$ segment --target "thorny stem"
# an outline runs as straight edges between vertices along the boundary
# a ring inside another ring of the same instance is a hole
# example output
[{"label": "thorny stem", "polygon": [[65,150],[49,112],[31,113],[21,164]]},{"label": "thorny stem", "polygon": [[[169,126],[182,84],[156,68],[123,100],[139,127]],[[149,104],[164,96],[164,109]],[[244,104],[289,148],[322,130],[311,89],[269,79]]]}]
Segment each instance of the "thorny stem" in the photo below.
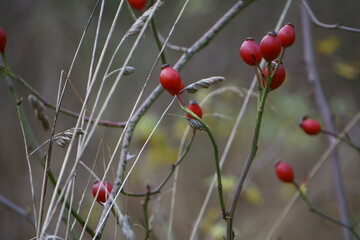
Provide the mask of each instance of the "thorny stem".
[{"label": "thorny stem", "polygon": [[296,182],[293,182],[293,184],[299,193],[300,195],[307,205],[310,211],[318,215],[331,222],[347,229],[353,234],[356,239],[360,239],[360,235],[356,232],[353,226],[348,225],[344,223],[325,214],[315,207],[309,199],[307,195],[300,187]]},{"label": "thorny stem", "polygon": [[[174,69],[180,71],[185,65],[193,56],[196,53],[203,49],[230,21],[232,19],[243,9],[256,0],[250,0],[248,1],[240,1],[237,3],[214,24],[207,32],[190,47],[186,53],[184,53],[174,66]],[[122,159],[120,159],[120,163],[122,167],[122,171],[125,172],[126,164],[126,156],[127,156],[130,143],[131,143],[133,130],[141,118],[157,99],[161,94],[165,90],[159,84],[152,92],[144,102],[135,113],[130,121],[126,135],[124,138],[124,142],[122,148]],[[119,186],[122,184],[121,183],[115,184]],[[123,173],[120,175],[123,176]]]},{"label": "thorny stem", "polygon": [[[330,109],[325,96],[320,82],[320,78],[317,71],[315,61],[312,39],[310,20],[308,15],[304,6],[302,4],[301,9],[301,17],[303,33],[304,53],[305,66],[308,74],[308,80],[312,86],[314,93],[315,100],[319,110],[324,120],[325,126],[330,132],[336,133],[335,126],[332,118]],[[349,215],[346,197],[345,188],[342,175],[340,162],[338,154],[338,149],[335,147],[331,154],[332,167],[334,174],[333,174],[335,185],[335,189],[337,198],[339,205],[339,209],[341,217],[341,221],[347,225],[350,225],[350,217]],[[344,228],[343,230],[344,238],[347,240],[351,240],[351,234],[348,229]],[[330,145],[334,142],[335,138],[331,136],[328,136],[328,141]]]},{"label": "thorny stem", "polygon": [[[7,68],[2,67],[4,66],[0,66],[0,71],[4,72],[6,75],[20,84],[27,89],[48,108],[54,110],[56,110],[56,106],[52,103],[46,99],[26,81],[24,79],[17,76],[10,70]],[[124,122],[117,122],[105,120],[99,120],[99,125],[107,127],[122,128],[124,127],[126,123]],[[69,110],[65,108],[62,107],[58,110],[65,115],[72,117],[77,118],[79,117],[79,113]],[[89,121],[89,117],[84,117],[85,121],[87,122]],[[91,123],[94,123],[95,119],[91,119]]]},{"label": "thorny stem", "polygon": [[[22,105],[20,105],[19,107],[18,105],[19,113],[19,119],[22,123],[24,127],[25,134],[28,140],[30,150],[32,150],[36,149],[38,145],[39,145],[30,125],[25,112]],[[15,104],[19,99],[19,97],[11,80],[8,75],[5,75],[5,79],[7,83],[10,94],[12,99]],[[85,222],[79,214],[72,208],[71,208],[70,204],[66,201],[65,204],[66,208],[70,210],[72,215],[83,228],[85,223]],[[40,164],[44,167],[44,163],[45,155],[40,149],[36,152],[37,159],[38,159]],[[54,187],[57,183],[57,181],[51,170],[48,172],[48,176],[50,180]],[[86,226],[86,231],[90,234],[88,235],[94,236],[95,234],[93,230],[90,227]],[[58,194],[60,195],[62,191],[59,187]],[[62,197],[61,202],[65,201]]]},{"label": "thorny stem", "polygon": [[[242,10],[256,0],[249,0],[245,1],[239,1],[232,6],[209,30],[188,49],[188,51],[183,54],[174,66],[174,69],[180,71],[185,65],[193,56],[211,42],[218,33]],[[125,134],[122,146],[121,156],[120,158],[117,176],[114,185],[114,190],[118,190],[122,184],[126,168],[127,162],[127,158],[132,137],[134,129],[137,124],[142,117],[158,98],[164,90],[159,84],[150,94],[145,100],[129,121],[128,127]],[[107,210],[105,205],[103,212]],[[105,224],[106,218],[104,222]]]},{"label": "thorny stem", "polygon": [[342,137],[335,133],[325,130],[321,130],[321,133],[332,136],[347,144],[358,152],[360,153],[360,148],[353,143],[352,141],[345,137]]},{"label": "thorny stem", "polygon": [[181,107],[185,112],[189,114],[194,118],[203,126],[209,137],[213,146],[214,157],[216,170],[217,180],[217,186],[219,198],[221,209],[223,216],[224,219],[227,220],[228,216],[226,209],[223,193],[222,186],[222,178],[220,165],[219,156],[219,151],[218,146],[213,136],[211,131],[206,123],[200,118],[185,106],[183,106],[179,101]]}]

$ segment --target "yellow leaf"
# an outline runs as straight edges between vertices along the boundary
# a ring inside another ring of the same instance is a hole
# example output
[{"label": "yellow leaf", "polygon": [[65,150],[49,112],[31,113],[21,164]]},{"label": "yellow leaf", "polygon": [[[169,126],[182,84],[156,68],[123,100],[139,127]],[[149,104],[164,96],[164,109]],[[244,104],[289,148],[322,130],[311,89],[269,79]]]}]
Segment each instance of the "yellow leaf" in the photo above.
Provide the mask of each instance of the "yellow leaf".
[{"label": "yellow leaf", "polygon": [[222,185],[224,192],[228,192],[232,191],[235,187],[236,183],[236,179],[235,176],[231,175],[232,176],[223,176],[222,179]]},{"label": "yellow leaf", "polygon": [[258,205],[261,204],[263,199],[262,194],[260,190],[255,184],[251,184],[246,190],[245,192],[245,196],[247,200],[250,203],[254,205]]},{"label": "yellow leaf", "polygon": [[359,72],[358,67],[357,68],[354,64],[343,62],[338,61],[334,63],[334,71],[339,75],[346,78],[351,79],[355,79]]},{"label": "yellow leaf", "polygon": [[316,49],[321,53],[325,54],[326,55],[330,55],[336,51],[339,48],[340,44],[340,39],[336,36],[331,36],[323,40],[318,41],[316,45]]}]

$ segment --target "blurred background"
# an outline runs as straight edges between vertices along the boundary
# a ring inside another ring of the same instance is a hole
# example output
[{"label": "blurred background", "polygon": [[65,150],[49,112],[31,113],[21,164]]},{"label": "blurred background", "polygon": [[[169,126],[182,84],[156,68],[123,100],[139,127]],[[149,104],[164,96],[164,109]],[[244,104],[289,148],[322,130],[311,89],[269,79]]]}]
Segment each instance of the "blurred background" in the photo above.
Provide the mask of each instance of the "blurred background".
[{"label": "blurred background", "polygon": [[[297,36],[296,44],[286,51],[284,65],[287,71],[287,80],[283,86],[270,94],[261,131],[258,153],[239,203],[234,225],[240,239],[265,239],[294,192],[293,187],[282,183],[275,177],[273,165],[276,160],[283,160],[293,165],[298,180],[303,181],[326,150],[329,143],[324,135],[313,137],[305,135],[298,126],[298,121],[306,114],[324,123],[315,103],[313,93],[304,67],[301,23],[299,1],[293,1],[284,23],[291,22],[295,25]],[[61,70],[68,71],[82,34],[96,1],[84,0],[80,1],[2,0],[0,4],[0,26],[7,32],[8,40],[6,54],[11,70],[24,79],[50,102],[55,103]],[[186,85],[209,76],[224,76],[227,82],[193,95],[183,95],[187,102],[193,98],[200,102],[212,91],[220,87],[237,87],[241,92],[227,91],[208,100],[203,105],[204,119],[213,131],[222,153],[253,76],[253,69],[242,62],[239,56],[239,48],[243,40],[250,36],[259,42],[266,33],[274,29],[286,1],[257,0],[245,9],[205,48],[194,56],[180,72]],[[359,111],[360,75],[360,34],[319,28],[313,25],[313,40],[315,48],[316,66],[338,130],[342,130]],[[22,134],[15,106],[11,100],[5,80],[0,78],[0,194],[31,213],[32,205],[29,177]],[[206,133],[198,132],[187,158],[180,164],[173,231],[175,239],[188,239],[193,225],[201,206],[214,170],[212,147]],[[177,158],[180,142],[187,124],[179,107],[175,103],[170,109],[143,153],[126,186],[129,191],[145,191],[147,185],[155,188],[166,175]],[[158,52],[151,30],[147,31],[129,64],[136,68],[136,73],[123,79],[103,116],[106,120],[123,121],[127,119],[154,62]],[[191,0],[170,41],[174,45],[189,47],[208,29],[237,1],[233,0]],[[284,220],[271,239],[342,239],[342,229],[309,212],[304,202],[298,199],[289,211]],[[255,121],[256,100],[253,96],[241,123],[223,170],[225,198],[229,206],[234,188],[250,148]],[[331,161],[327,160],[308,183],[308,194],[313,203],[330,216],[339,218]],[[360,219],[359,191],[360,165],[358,153],[344,144],[340,144],[339,153],[352,223],[357,226]],[[317,0],[310,5],[320,21],[360,28],[360,1]],[[121,133],[121,129],[98,127],[102,133],[97,132],[81,161],[92,167],[96,159],[94,171],[100,177]],[[74,66],[71,80],[81,97],[85,96],[89,68],[99,11],[97,9]],[[36,233],[32,225],[22,217],[0,204],[0,239],[31,239]],[[166,107],[172,98],[165,92],[143,118],[135,131],[130,153],[137,154]],[[160,195],[153,197],[150,206],[153,217],[153,231],[158,239],[166,239],[166,231],[169,218],[172,182],[170,181]],[[218,196],[214,192],[200,229],[198,239],[222,239],[226,225],[221,218]],[[91,184],[94,180],[84,168],[78,167],[74,199],[75,206],[84,192],[84,198],[80,214],[85,217],[92,201]],[[185,1],[172,1],[167,0],[155,17],[160,35],[167,35]],[[142,238],[142,199],[121,196],[119,203],[123,212],[129,214],[138,238]],[[15,83],[16,90],[23,99],[23,105],[39,143],[46,141],[49,135],[42,128],[27,100],[30,91]],[[133,21],[126,6],[122,11],[106,56],[107,62],[121,38]],[[118,0],[106,1],[99,42],[99,47],[103,45],[118,5]],[[81,103],[74,90],[69,86],[62,107],[80,112]],[[40,199],[42,168],[35,159],[31,159],[36,201]],[[57,176],[66,151],[55,145],[52,158],[51,168]],[[112,69],[120,68],[135,39],[131,36],[120,50]],[[76,118],[60,115],[55,132],[60,132],[75,126]],[[157,86],[161,63],[160,61],[145,90],[143,99]],[[115,223],[112,216],[104,234],[104,239],[115,239]],[[360,145],[360,124],[356,123],[348,135],[356,144]],[[95,227],[100,216],[102,208],[98,203],[90,219],[90,226]],[[169,64],[175,64],[181,53],[165,49]],[[116,162],[106,180],[113,182],[117,166]],[[51,109],[46,109],[49,119],[53,119],[54,113]],[[111,79],[105,86],[107,91],[115,78]],[[214,117],[214,113],[226,116],[222,118]],[[123,239],[118,229],[117,239]],[[53,188],[49,184],[48,197]],[[102,134],[105,141],[99,142]]]}]

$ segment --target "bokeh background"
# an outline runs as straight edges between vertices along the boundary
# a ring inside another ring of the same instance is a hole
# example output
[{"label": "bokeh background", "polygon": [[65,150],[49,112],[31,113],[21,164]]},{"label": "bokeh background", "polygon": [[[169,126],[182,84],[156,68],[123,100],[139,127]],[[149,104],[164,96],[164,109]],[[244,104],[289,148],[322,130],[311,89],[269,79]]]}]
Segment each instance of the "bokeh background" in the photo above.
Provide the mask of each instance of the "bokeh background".
[{"label": "bokeh background", "polygon": [[[309,137],[300,130],[297,123],[306,114],[323,122],[315,103],[304,66],[299,1],[294,1],[284,21],[295,23],[297,34],[296,44],[287,50],[284,61],[288,76],[284,86],[271,93],[263,121],[258,154],[240,201],[235,221],[235,227],[240,239],[265,239],[274,223],[294,192],[293,188],[278,181],[274,175],[273,164],[276,160],[284,160],[293,165],[299,182],[306,177],[328,147],[326,136]],[[55,102],[61,70],[68,71],[82,33],[96,1],[84,0],[79,1],[1,0],[0,5],[0,25],[8,33],[7,58],[11,69],[29,83],[51,102]],[[244,64],[239,57],[239,47],[246,37],[251,36],[258,41],[269,31],[273,29],[285,4],[284,0],[276,1],[258,0],[241,12],[209,45],[190,60],[180,73],[187,84],[206,77],[219,75],[226,77],[226,82],[216,87],[228,86],[246,90],[251,84],[253,69]],[[317,69],[338,130],[342,130],[359,110],[360,78],[360,34],[319,28],[312,25]],[[22,134],[15,107],[9,96],[5,80],[0,78],[0,194],[30,212],[32,205],[27,165]],[[175,239],[187,239],[206,193],[214,169],[211,145],[205,133],[198,133],[188,156],[180,167],[173,231]],[[144,191],[147,184],[154,187],[162,180],[177,157],[180,140],[187,125],[178,106],[174,104],[169,111],[172,115],[167,115],[155,133],[131,176],[126,188],[132,191]],[[152,33],[149,29],[129,63],[136,68],[136,73],[121,82],[103,118],[108,120],[121,121],[126,120],[154,61],[158,51]],[[197,0],[191,1],[170,40],[172,44],[188,47],[237,1]],[[300,198],[290,210],[272,239],[342,239],[342,229],[309,212]],[[223,170],[226,201],[230,203],[234,187],[250,148],[255,120],[256,98],[253,97],[243,119]],[[211,99],[204,104],[205,120],[213,130],[222,153],[245,95],[228,91]],[[357,227],[360,219],[359,191],[360,165],[358,152],[340,143],[339,152],[351,219]],[[342,1],[328,0],[311,1],[311,7],[321,21],[328,23],[337,23],[360,28],[360,2],[353,0]],[[308,194],[316,206],[335,218],[339,217],[336,200],[331,162],[327,160],[308,184]],[[82,160],[91,167],[97,159],[94,171],[101,177],[104,171],[104,162],[109,162],[109,150],[113,150],[122,130],[118,129],[99,127],[107,143],[99,145],[100,133],[95,137]],[[84,98],[98,15],[97,11],[74,66],[71,79],[78,92]],[[28,221],[0,204],[0,239],[29,239],[35,236],[35,230]],[[165,92],[140,122],[135,134],[130,153],[137,154],[165,108],[172,99]],[[153,197],[150,205],[154,218],[153,224],[154,232],[159,239],[166,239],[166,229],[169,218],[171,181],[159,196]],[[221,239],[225,225],[221,219],[217,195],[213,194],[199,233],[199,239]],[[156,19],[160,33],[165,36],[169,31],[184,1],[167,1],[158,13]],[[78,168],[75,195],[75,202],[79,200],[84,191],[85,197],[80,213],[84,217],[93,199],[87,181],[93,182],[85,168]],[[142,238],[142,222],[141,199],[123,197],[119,202],[123,211],[130,215],[138,237]],[[29,91],[16,83],[17,92],[24,98],[23,105],[40,144],[50,136],[41,128],[27,99]],[[127,8],[123,8],[106,58],[109,59],[119,40],[133,21]],[[119,1],[106,1],[99,45],[104,43]],[[62,106],[75,111],[80,111],[81,103],[73,90],[69,87]],[[38,202],[40,197],[42,169],[36,160],[31,159],[34,178],[35,196]],[[75,125],[76,119],[61,114],[55,132],[61,132]],[[63,149],[55,146],[51,168],[57,174],[65,154]],[[131,38],[120,51],[113,68],[120,67],[135,38]],[[159,63],[145,90],[145,97],[158,83]],[[105,232],[104,239],[115,239],[115,222],[111,219]],[[356,123],[349,133],[352,140],[359,145],[360,124]],[[194,98],[200,101],[215,88],[192,95],[185,95],[186,101]],[[182,53],[166,50],[168,62],[173,65]],[[95,226],[101,213],[101,206],[97,204],[89,225]],[[112,182],[117,164],[106,179]],[[52,120],[54,112],[47,108],[47,113]],[[223,118],[213,117],[214,113],[227,116]],[[99,149],[101,153],[98,157],[94,157]],[[118,229],[117,239],[122,239]]]}]

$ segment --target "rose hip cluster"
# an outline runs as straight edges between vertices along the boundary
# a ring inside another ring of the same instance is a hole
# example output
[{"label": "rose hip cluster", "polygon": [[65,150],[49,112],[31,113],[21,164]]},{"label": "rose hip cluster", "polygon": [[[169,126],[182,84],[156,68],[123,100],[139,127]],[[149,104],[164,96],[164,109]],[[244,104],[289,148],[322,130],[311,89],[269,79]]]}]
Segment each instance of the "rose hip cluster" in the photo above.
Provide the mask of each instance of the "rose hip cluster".
[{"label": "rose hip cluster", "polygon": [[[262,78],[262,84],[264,88],[268,79],[270,84],[268,89],[273,90],[281,86],[285,80],[286,76],[286,72],[281,61],[282,55],[281,53],[284,52],[284,49],[292,45],[295,41],[295,33],[294,24],[289,23],[280,29],[278,33],[274,32],[270,32],[265,36],[264,36],[259,45],[253,38],[246,38],[242,44],[240,48],[240,55],[245,63],[251,66],[256,66],[260,69],[259,65],[262,59],[264,58],[268,64],[268,65],[263,68],[261,72]],[[280,61],[276,59],[280,56]]]}]

